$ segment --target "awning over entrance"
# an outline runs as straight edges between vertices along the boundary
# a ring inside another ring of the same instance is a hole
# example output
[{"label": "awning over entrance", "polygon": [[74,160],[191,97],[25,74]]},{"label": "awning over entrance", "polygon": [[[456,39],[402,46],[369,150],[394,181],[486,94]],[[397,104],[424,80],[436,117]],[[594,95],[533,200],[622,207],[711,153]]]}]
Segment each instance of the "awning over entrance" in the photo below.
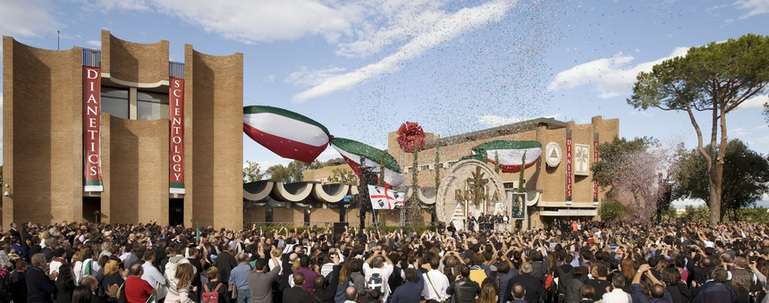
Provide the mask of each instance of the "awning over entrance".
[{"label": "awning over entrance", "polygon": [[597,209],[580,209],[566,208],[562,208],[557,210],[549,210],[539,211],[540,216],[597,216]]}]

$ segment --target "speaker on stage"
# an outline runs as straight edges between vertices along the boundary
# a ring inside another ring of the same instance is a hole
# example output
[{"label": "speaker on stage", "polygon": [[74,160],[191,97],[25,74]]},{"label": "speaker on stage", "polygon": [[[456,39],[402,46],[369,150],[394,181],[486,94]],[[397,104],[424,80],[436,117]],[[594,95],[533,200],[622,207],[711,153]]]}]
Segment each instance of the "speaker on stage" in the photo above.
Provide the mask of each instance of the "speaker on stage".
[{"label": "speaker on stage", "polygon": [[348,223],[346,222],[335,222],[333,226],[333,233],[334,235],[341,234],[345,232],[345,228],[348,227]]}]

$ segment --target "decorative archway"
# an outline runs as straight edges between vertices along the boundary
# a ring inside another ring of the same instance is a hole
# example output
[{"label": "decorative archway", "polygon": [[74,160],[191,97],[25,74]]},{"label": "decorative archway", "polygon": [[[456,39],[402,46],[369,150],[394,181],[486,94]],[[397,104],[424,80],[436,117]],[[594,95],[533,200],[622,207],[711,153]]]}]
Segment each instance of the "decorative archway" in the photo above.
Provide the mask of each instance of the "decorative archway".
[{"label": "decorative archway", "polygon": [[459,162],[450,168],[450,170],[441,181],[436,200],[436,214],[438,220],[446,223],[453,222],[456,229],[463,229],[468,212],[477,215],[483,213],[502,214],[510,203],[507,199],[502,181],[497,173],[487,165],[480,161],[471,159]]}]

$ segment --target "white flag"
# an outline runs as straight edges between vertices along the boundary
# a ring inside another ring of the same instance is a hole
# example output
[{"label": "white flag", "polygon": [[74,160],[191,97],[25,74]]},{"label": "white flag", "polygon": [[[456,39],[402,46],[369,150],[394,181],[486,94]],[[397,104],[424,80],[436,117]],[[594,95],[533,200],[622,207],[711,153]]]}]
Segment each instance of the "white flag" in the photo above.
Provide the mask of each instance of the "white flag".
[{"label": "white flag", "polygon": [[369,194],[371,201],[373,210],[382,209],[394,209],[396,205],[403,205],[404,198],[404,194],[385,187],[376,186],[372,185],[368,185]]}]

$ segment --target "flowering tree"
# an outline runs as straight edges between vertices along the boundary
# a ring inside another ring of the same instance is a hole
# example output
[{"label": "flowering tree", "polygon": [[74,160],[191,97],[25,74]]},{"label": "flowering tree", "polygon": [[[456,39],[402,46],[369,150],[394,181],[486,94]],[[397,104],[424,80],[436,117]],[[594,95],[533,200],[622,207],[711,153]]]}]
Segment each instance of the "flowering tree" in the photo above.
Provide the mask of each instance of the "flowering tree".
[{"label": "flowering tree", "polygon": [[601,187],[609,188],[608,196],[621,202],[626,208],[628,214],[633,214],[636,222],[647,222],[656,211],[658,201],[666,191],[667,183],[659,181],[668,170],[671,156],[669,150],[664,148],[658,141],[648,138],[637,138],[631,141],[625,139],[616,138],[612,142],[601,144],[598,148],[602,160],[593,166],[594,179]]}]

